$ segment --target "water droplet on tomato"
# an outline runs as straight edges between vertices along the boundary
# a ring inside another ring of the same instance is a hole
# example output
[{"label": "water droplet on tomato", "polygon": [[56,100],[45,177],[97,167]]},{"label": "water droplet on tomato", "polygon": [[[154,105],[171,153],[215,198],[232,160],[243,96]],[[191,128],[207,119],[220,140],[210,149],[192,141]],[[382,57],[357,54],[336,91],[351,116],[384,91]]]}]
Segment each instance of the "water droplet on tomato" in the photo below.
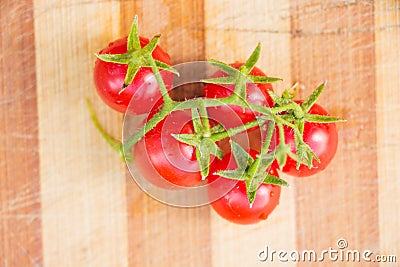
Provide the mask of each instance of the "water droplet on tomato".
[{"label": "water droplet on tomato", "polygon": [[270,197],[273,197],[274,196],[274,192],[272,190],[270,193]]}]

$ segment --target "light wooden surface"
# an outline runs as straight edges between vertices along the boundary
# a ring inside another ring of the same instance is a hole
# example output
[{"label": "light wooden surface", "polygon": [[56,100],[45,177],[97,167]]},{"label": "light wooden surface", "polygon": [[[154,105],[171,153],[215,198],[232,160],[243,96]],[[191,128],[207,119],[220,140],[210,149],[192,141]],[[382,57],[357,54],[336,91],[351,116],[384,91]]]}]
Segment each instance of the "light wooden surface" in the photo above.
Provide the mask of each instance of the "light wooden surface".
[{"label": "light wooden surface", "polygon": [[[243,266],[400,266],[400,171],[396,166],[400,159],[400,5],[399,0],[355,1],[290,0],[222,1],[146,0],[128,1],[40,0],[20,1],[2,0],[0,6],[0,266]],[[262,56],[258,66],[268,74],[285,78],[275,89],[279,91],[297,81],[301,84],[300,97],[304,97],[323,80],[328,80],[328,86],[320,101],[331,113],[345,118],[349,121],[338,126],[340,139],[337,155],[329,168],[317,176],[299,180],[285,176],[292,186],[283,189],[280,204],[267,221],[253,226],[237,226],[222,220],[208,207],[188,209],[173,208],[157,202],[140,191],[117,156],[104,142],[91,124],[85,104],[85,97],[92,99],[101,122],[115,136],[121,136],[122,116],[105,107],[95,93],[92,77],[94,54],[109,42],[127,33],[134,14],[139,16],[140,32],[145,36],[162,33],[161,46],[171,54],[173,63],[213,58],[229,62],[246,58],[258,42],[262,42]],[[336,247],[338,238],[345,238],[349,245],[348,249],[371,250],[376,254],[397,255],[397,263],[314,262],[283,263],[276,259],[273,263],[259,261],[256,254],[266,246],[275,250],[322,250]]]}]

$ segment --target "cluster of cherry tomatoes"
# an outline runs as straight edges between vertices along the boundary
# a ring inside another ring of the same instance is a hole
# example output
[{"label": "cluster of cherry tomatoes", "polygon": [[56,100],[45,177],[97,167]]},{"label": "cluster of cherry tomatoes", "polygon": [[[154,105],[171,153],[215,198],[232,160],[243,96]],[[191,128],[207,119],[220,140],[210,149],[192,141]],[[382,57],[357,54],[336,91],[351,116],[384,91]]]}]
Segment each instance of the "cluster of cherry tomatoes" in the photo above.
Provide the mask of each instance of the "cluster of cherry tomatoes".
[{"label": "cluster of cherry tomatoes", "polygon": [[[150,40],[139,36],[137,32],[137,23],[135,19],[130,35],[112,42],[98,54],[94,69],[94,80],[97,93],[105,103],[113,109],[122,113],[149,114],[143,124],[153,122],[154,126],[145,128],[143,135],[138,138],[128,147],[142,172],[152,184],[165,188],[174,185],[184,187],[191,187],[206,183],[210,184],[209,193],[211,199],[225,187],[226,192],[211,204],[215,211],[225,219],[240,224],[250,224],[265,220],[279,203],[281,187],[285,182],[279,180],[279,171],[297,177],[306,177],[324,170],[333,158],[337,149],[338,137],[335,122],[340,120],[329,116],[326,110],[315,102],[324,85],[320,86],[321,90],[304,100],[293,100],[288,90],[286,96],[277,97],[264,72],[254,66],[255,51],[247,62],[227,65],[215,64],[224,67],[217,71],[203,88],[204,110],[196,108],[182,109],[176,108],[165,111],[166,101],[171,98],[162,94],[164,89],[170,93],[174,77],[169,54],[157,45],[158,36]],[[246,108],[242,105],[228,104],[224,105],[208,104],[207,100],[228,99],[236,92],[237,83],[224,83],[234,69],[246,73],[255,80],[244,83]],[[237,142],[225,142],[232,137],[228,129],[239,129],[249,135],[250,146],[244,149]],[[267,117],[254,107],[270,108],[281,112],[273,113],[272,117],[260,124],[260,117]],[[297,148],[300,143],[312,151],[313,157],[307,157],[307,150]],[[251,136],[255,132],[262,137],[253,140]],[[298,140],[296,128],[301,134],[303,142]],[[263,137],[268,139],[268,145],[264,145]],[[272,153],[279,148],[279,152],[276,156]],[[160,70],[167,70],[159,73],[155,66]],[[159,79],[154,79],[156,71]],[[154,170],[158,176],[153,175]]]}]

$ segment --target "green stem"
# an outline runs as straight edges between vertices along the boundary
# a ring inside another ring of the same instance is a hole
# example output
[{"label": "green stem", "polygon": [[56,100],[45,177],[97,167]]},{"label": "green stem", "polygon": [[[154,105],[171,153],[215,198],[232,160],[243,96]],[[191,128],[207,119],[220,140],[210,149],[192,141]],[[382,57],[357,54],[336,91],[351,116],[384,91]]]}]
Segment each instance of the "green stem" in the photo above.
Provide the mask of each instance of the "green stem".
[{"label": "green stem", "polygon": [[289,110],[293,110],[297,118],[303,118],[305,114],[304,113],[303,108],[302,110],[301,106],[294,102],[293,102],[288,103],[288,104],[271,108],[270,111],[273,114],[277,114],[288,111]]},{"label": "green stem", "polygon": [[134,144],[135,144],[147,133],[152,129],[161,121],[171,112],[172,112],[174,108],[175,103],[173,100],[173,102],[166,104],[164,104],[163,108],[157,113],[148,121],[136,132],[123,144],[123,150],[126,151],[130,151]]},{"label": "green stem", "polygon": [[246,87],[245,76],[242,74],[239,75],[233,94],[234,95],[237,97],[239,97],[243,100],[244,100],[245,102],[247,93],[246,91]]},{"label": "green stem", "polygon": [[[209,107],[213,107],[229,105],[235,105],[240,106],[244,108],[250,108],[254,110],[259,113],[270,115],[274,113],[271,112],[272,108],[251,104],[244,102],[234,94],[228,97],[222,98],[200,98],[190,99],[183,102],[174,101],[170,98],[168,94],[163,94],[168,96],[169,102],[164,102],[164,106],[162,110],[163,114],[158,113],[150,120],[137,132],[130,137],[124,144],[124,150],[130,150],[133,145],[137,142],[150,130],[155,127],[157,123],[164,118],[160,116],[166,116],[169,112],[188,109],[197,108],[200,110]],[[216,136],[216,141],[227,137],[251,128],[257,126],[259,122],[256,120],[247,125],[247,124],[240,126],[236,129],[235,128],[229,129],[227,134],[225,135]],[[162,88],[160,85],[160,89]]]},{"label": "green stem", "polygon": [[[284,143],[284,134],[283,125],[285,125],[293,129],[295,135],[297,134],[302,136],[302,135],[297,126],[294,124],[282,119],[278,116],[274,116],[275,122],[278,123],[278,127],[279,127],[281,143]],[[279,126],[281,123],[281,127]],[[283,133],[283,137],[282,135]],[[283,142],[282,141],[283,139]]]},{"label": "green stem", "polygon": [[299,110],[300,107],[295,103],[292,102],[285,105],[281,106],[279,106],[271,108],[271,112],[274,114],[276,114],[287,111],[291,109],[295,110]]},{"label": "green stem", "polygon": [[250,177],[253,177],[257,171],[258,170],[261,159],[262,156],[268,153],[268,152],[271,142],[275,127],[275,122],[273,121],[272,120],[268,126],[268,129],[267,134],[262,147],[259,155],[248,169],[248,173]]},{"label": "green stem", "polygon": [[180,102],[174,101],[168,96],[170,101],[164,103],[163,109],[157,113],[136,132],[125,141],[123,145],[124,151],[130,151],[134,144],[136,143],[146,134],[152,129],[172,111],[182,110],[196,108],[200,109],[203,106],[207,107],[210,106],[214,106],[227,105],[223,103],[230,99],[229,97],[221,99],[194,99],[188,100],[184,102]]},{"label": "green stem", "polygon": [[284,130],[282,123],[278,123],[277,125],[279,130],[280,144],[285,145],[285,141]]},{"label": "green stem", "polygon": [[90,100],[87,98],[86,100],[89,111],[91,118],[92,121],[98,131],[105,140],[111,147],[111,148],[117,152],[122,154],[122,143],[118,140],[114,138],[106,132],[99,122],[94,110],[94,109]]},{"label": "green stem", "polygon": [[268,129],[267,134],[262,147],[260,151],[260,155],[264,155],[264,154],[268,153],[268,152],[271,142],[275,127],[275,123],[274,121],[270,121],[269,126],[268,124]]},{"label": "green stem", "polygon": [[203,128],[203,133],[205,137],[207,137],[211,136],[211,129],[209,121],[208,116],[207,110],[203,102],[203,106],[202,104],[199,109],[202,122]]},{"label": "green stem", "polygon": [[173,101],[169,94],[158,68],[157,67],[155,62],[151,55],[146,55],[145,57],[151,67],[158,84],[165,104],[170,103]]},{"label": "green stem", "polygon": [[233,136],[249,129],[260,125],[258,124],[260,123],[256,118],[256,120],[249,122],[245,124],[241,125],[237,127],[231,128],[223,132],[214,134],[211,137],[211,139],[215,142],[231,136]]},{"label": "green stem", "polygon": [[[152,63],[153,71],[157,80],[160,84],[160,90],[162,91],[164,99],[164,108],[150,120],[137,132],[130,137],[124,144],[124,150],[130,150],[134,144],[140,140],[145,134],[153,128],[168,114],[173,111],[196,108],[204,111],[208,107],[213,107],[229,105],[236,105],[245,108],[249,108],[259,113],[272,117],[271,119],[278,123],[286,125],[292,128],[296,133],[300,134],[299,129],[293,124],[283,119],[281,119],[279,113],[292,109],[300,112],[301,108],[293,102],[286,105],[272,108],[253,104],[247,102],[241,98],[235,93],[228,97],[222,98],[200,98],[190,99],[183,102],[173,101],[168,94],[159,72],[155,65],[154,60],[151,59]],[[249,129],[258,125],[257,121],[250,122],[252,123],[227,130],[226,133],[222,133],[215,135],[214,140],[217,141]]]},{"label": "green stem", "polygon": [[202,106],[207,107],[213,107],[222,106],[230,104],[232,104],[232,99],[231,97],[227,97],[225,98],[196,98],[187,100],[183,102],[176,102],[176,104],[174,108],[174,110],[182,110],[195,108],[200,109]]},{"label": "green stem", "polygon": [[296,123],[296,125],[298,128],[301,135],[302,136],[303,136],[304,130],[304,120],[303,120],[298,123]]}]

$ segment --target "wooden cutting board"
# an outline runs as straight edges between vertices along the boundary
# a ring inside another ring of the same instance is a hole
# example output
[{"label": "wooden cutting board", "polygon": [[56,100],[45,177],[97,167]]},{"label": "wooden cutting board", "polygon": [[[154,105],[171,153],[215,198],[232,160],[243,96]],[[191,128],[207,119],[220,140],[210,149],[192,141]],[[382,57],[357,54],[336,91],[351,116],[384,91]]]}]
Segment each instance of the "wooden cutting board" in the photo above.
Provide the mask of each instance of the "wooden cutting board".
[{"label": "wooden cutting board", "polygon": [[[289,262],[286,266],[400,266],[400,172],[397,165],[400,160],[400,2],[396,0],[362,1],[284,0],[228,1],[140,0],[136,1],[38,0],[19,1],[1,0],[0,8],[0,266],[264,266],[282,266],[281,260],[262,262],[258,259],[258,252],[267,246],[271,250],[311,250],[338,249],[337,241],[342,238],[348,242],[348,249],[371,250],[376,255],[397,255],[397,263],[334,262],[327,259],[322,262]],[[252,226],[238,226],[222,220],[208,207],[186,209],[169,207],[154,200],[140,191],[118,157],[101,138],[91,123],[85,103],[86,96],[93,101],[101,122],[114,136],[121,136],[122,116],[105,107],[95,93],[92,77],[94,54],[112,40],[125,35],[135,14],[139,15],[140,31],[145,36],[162,33],[161,46],[170,53],[174,63],[213,58],[228,62],[245,60],[257,43],[262,42],[262,55],[258,66],[270,75],[284,78],[284,82],[275,88],[278,92],[297,81],[301,84],[300,97],[304,97],[322,81],[328,80],[328,86],[320,101],[331,113],[349,120],[338,125],[340,138],[338,152],[331,166],[321,174],[305,179],[286,178],[292,187],[283,189],[280,204],[265,222]]]}]

